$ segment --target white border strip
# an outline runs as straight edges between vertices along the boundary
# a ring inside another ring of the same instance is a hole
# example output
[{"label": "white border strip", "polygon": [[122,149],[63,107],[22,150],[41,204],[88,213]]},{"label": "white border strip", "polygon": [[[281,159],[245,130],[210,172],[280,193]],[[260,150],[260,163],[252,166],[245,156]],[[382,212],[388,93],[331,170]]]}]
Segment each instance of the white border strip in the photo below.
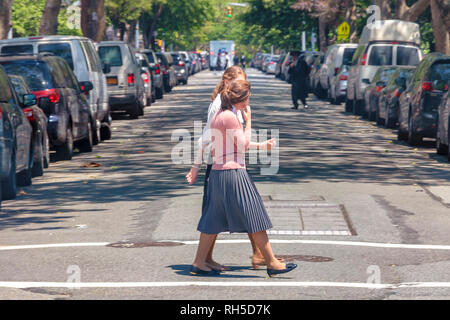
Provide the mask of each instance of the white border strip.
[{"label": "white border strip", "polygon": [[[300,244],[323,245],[353,246],[368,247],[402,249],[434,250],[450,250],[450,245],[432,245],[410,244],[379,243],[369,242],[347,241],[317,240],[282,239],[271,239],[270,242],[274,244]],[[49,244],[26,245],[8,246],[0,246],[0,251],[49,248],[80,247],[104,247],[113,243],[105,242],[93,242],[89,243],[71,243]],[[249,243],[249,240],[243,239],[225,239],[221,240],[217,240],[216,243],[221,244],[238,244]],[[161,240],[158,242],[173,242],[188,245],[198,245],[198,240],[187,241],[169,240]]]},{"label": "white border strip", "polygon": [[357,283],[347,282],[298,282],[276,281],[266,280],[268,281],[240,282],[223,281],[221,282],[197,281],[183,282],[78,282],[26,282],[0,281],[0,288],[15,288],[19,289],[30,288],[65,288],[70,289],[93,288],[150,288],[173,287],[255,287],[326,287],[349,288],[376,289],[389,289],[412,288],[450,288],[450,282],[409,282],[394,284]]}]

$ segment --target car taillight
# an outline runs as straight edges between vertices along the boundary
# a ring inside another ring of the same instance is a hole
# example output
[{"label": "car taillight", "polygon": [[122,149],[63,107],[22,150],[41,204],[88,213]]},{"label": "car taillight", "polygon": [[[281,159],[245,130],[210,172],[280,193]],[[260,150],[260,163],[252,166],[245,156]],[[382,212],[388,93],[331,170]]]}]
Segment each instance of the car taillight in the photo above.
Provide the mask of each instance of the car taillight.
[{"label": "car taillight", "polygon": [[179,61],[178,64],[178,66],[185,66],[185,63],[183,61]]},{"label": "car taillight", "polygon": [[46,90],[36,91],[32,93],[36,96],[38,103],[40,98],[47,98],[49,99],[51,103],[58,103],[60,100],[60,94],[58,90],[56,89],[48,89]]},{"label": "car taillight", "polygon": [[423,82],[422,87],[423,90],[426,91],[430,92],[433,91],[432,84],[432,82]]},{"label": "car taillight", "polygon": [[337,75],[339,70],[339,68],[335,68],[335,75]]},{"label": "car taillight", "polygon": [[287,67],[289,65],[289,61],[286,61],[285,64]]},{"label": "car taillight", "polygon": [[2,109],[0,107],[0,120],[2,117]]},{"label": "car taillight", "polygon": [[160,74],[160,68],[159,64],[155,64],[156,69],[155,72],[157,75]]},{"label": "car taillight", "polygon": [[386,87],[382,86],[376,86],[376,91],[379,92]]},{"label": "car taillight", "polygon": [[394,94],[396,97],[400,97],[401,95],[401,94],[400,90],[397,89]]},{"label": "car taillight", "polygon": [[342,81],[348,80],[348,76],[346,75],[340,75],[339,80]]},{"label": "car taillight", "polygon": [[364,66],[366,65],[367,59],[367,53],[364,53],[361,61],[361,65]]},{"label": "car taillight", "polygon": [[30,122],[34,122],[35,120],[33,112],[34,111],[30,108],[25,108],[23,111],[27,118]]},{"label": "car taillight", "polygon": [[150,77],[149,76],[147,72],[143,74],[142,73],[142,77],[144,81],[144,82],[148,84],[149,82]]},{"label": "car taillight", "polygon": [[132,72],[131,74],[128,74],[128,85],[134,85],[135,83],[135,76]]}]

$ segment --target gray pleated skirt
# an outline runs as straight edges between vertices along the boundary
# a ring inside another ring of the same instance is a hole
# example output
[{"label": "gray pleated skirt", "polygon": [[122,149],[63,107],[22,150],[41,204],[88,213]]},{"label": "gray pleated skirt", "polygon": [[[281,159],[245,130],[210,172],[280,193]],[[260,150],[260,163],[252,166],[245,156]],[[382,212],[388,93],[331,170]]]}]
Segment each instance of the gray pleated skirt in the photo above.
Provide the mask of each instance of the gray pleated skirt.
[{"label": "gray pleated skirt", "polygon": [[256,187],[245,169],[234,169],[232,170],[212,170],[209,176],[203,205],[202,216],[198,225],[197,230],[203,233],[210,234],[217,234],[222,232],[241,233],[254,233],[272,228],[272,224]]}]

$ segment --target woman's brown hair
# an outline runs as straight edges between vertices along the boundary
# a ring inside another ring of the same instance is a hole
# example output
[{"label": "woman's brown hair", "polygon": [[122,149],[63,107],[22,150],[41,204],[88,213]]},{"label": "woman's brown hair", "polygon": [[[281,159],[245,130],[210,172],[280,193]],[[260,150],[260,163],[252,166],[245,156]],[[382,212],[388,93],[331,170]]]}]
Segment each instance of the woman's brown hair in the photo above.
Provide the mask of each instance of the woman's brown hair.
[{"label": "woman's brown hair", "polygon": [[231,109],[232,105],[245,101],[250,98],[251,92],[251,83],[246,80],[233,80],[229,85],[225,86],[220,96],[221,100],[221,106],[223,110]]},{"label": "woman's brown hair", "polygon": [[213,92],[210,99],[215,100],[216,96],[222,92],[225,86],[225,81],[227,80],[231,81],[235,79],[240,75],[244,76],[245,79],[247,79],[247,76],[244,70],[240,67],[236,65],[235,65],[226,69],[222,77],[222,79],[216,87]]}]

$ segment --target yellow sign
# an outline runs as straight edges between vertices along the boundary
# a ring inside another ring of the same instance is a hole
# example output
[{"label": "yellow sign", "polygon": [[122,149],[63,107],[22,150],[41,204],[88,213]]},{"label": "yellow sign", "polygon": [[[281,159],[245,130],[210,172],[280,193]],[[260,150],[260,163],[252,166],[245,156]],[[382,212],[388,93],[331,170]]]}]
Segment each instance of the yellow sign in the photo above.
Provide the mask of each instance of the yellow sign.
[{"label": "yellow sign", "polygon": [[340,40],[349,39],[350,33],[350,27],[348,23],[344,21],[344,22],[340,24],[337,30],[337,40]]}]

